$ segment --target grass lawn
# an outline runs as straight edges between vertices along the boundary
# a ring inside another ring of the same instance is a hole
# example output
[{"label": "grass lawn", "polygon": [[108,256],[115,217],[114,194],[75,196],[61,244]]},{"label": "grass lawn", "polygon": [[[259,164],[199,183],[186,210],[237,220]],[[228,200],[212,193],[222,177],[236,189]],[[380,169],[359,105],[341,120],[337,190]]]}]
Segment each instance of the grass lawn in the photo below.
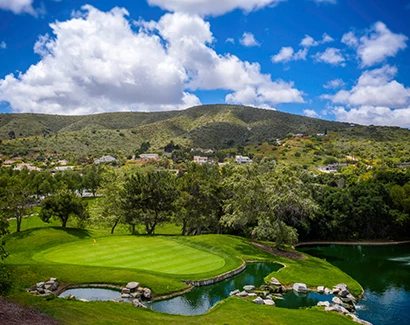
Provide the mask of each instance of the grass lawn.
[{"label": "grass lawn", "polygon": [[205,315],[192,317],[174,316],[138,309],[126,304],[95,302],[85,303],[37,297],[33,297],[24,292],[25,288],[51,277],[57,277],[63,283],[71,284],[80,283],[102,283],[122,285],[130,281],[138,281],[144,286],[151,287],[155,296],[181,290],[187,287],[181,280],[192,280],[203,279],[218,275],[237,267],[245,260],[259,260],[279,262],[287,266],[276,273],[271,274],[284,283],[304,282],[309,286],[324,285],[331,286],[344,281],[352,288],[361,288],[358,283],[335,267],[325,261],[311,257],[298,261],[274,256],[253,246],[244,238],[226,235],[207,235],[192,237],[166,236],[107,236],[107,230],[95,230],[65,229],[57,227],[31,229],[6,236],[6,248],[10,255],[5,261],[11,270],[14,286],[8,298],[26,305],[30,305],[48,314],[65,324],[105,324],[120,323],[153,324],[297,324],[353,324],[350,320],[338,315],[329,314],[317,309],[301,310],[291,310],[257,305],[234,298],[226,299]]},{"label": "grass lawn", "polygon": [[[148,237],[118,236],[116,237],[106,237],[95,240],[90,238],[72,243],[58,246],[35,255],[34,259],[39,261],[81,265],[124,268],[137,269],[160,273],[187,275],[210,272],[220,269],[225,265],[225,261],[222,257],[204,250],[193,248],[169,237]],[[70,255],[65,253],[70,251]]]}]

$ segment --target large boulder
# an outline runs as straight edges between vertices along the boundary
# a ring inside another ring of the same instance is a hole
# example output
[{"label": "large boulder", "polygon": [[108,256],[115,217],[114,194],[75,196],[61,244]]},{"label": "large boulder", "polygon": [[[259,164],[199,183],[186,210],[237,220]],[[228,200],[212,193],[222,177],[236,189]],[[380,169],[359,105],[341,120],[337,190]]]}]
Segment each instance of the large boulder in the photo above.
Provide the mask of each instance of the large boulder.
[{"label": "large boulder", "polygon": [[299,292],[306,293],[308,290],[306,284],[302,283],[295,283],[293,286],[293,290],[297,292]]},{"label": "large boulder", "polygon": [[274,301],[269,299],[265,299],[264,301],[263,299],[263,303],[266,305],[271,306],[275,306],[275,302]]},{"label": "large boulder", "polygon": [[343,298],[348,296],[350,293],[347,289],[341,289],[338,294],[339,296],[343,297]]},{"label": "large boulder", "polygon": [[322,307],[329,307],[330,305],[329,301],[321,301],[317,303],[317,306]]},{"label": "large boulder", "polygon": [[324,293],[325,290],[324,286],[318,286],[317,288],[317,292],[321,294]]},{"label": "large boulder", "polygon": [[134,291],[137,290],[138,286],[139,288],[139,283],[137,282],[129,282],[126,286],[127,289],[130,289],[130,291]]},{"label": "large boulder", "polygon": [[147,308],[147,306],[145,306],[142,302],[137,299],[134,299],[132,302],[133,306],[139,308]]},{"label": "large boulder", "polygon": [[276,279],[277,278],[272,277],[270,283],[270,285],[279,286],[283,285]]},{"label": "large boulder", "polygon": [[264,300],[260,297],[258,297],[252,301],[255,303],[258,304],[264,304]]},{"label": "large boulder", "polygon": [[232,296],[236,295],[240,293],[240,290],[237,289],[235,290],[231,292],[230,291],[230,296]]},{"label": "large boulder", "polygon": [[343,303],[343,301],[338,297],[334,297],[333,296],[332,301],[334,304],[342,305]]},{"label": "large boulder", "polygon": [[244,291],[237,293],[236,296],[241,297],[247,297],[248,295],[249,294],[245,291]]},{"label": "large boulder", "polygon": [[252,291],[255,290],[255,286],[253,285],[247,285],[243,287],[244,290],[250,292],[248,291]]},{"label": "large boulder", "polygon": [[143,296],[145,299],[150,300],[151,298],[151,290],[147,288],[144,288],[143,295]]}]

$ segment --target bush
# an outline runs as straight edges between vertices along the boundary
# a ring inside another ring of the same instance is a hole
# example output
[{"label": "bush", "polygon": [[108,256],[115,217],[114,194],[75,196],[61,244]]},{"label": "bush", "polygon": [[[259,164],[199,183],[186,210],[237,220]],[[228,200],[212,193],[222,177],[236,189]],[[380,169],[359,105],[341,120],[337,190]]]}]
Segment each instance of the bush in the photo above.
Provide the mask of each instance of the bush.
[{"label": "bush", "polygon": [[10,290],[12,285],[11,277],[9,272],[6,266],[2,264],[0,264],[0,294],[1,296],[5,296]]}]

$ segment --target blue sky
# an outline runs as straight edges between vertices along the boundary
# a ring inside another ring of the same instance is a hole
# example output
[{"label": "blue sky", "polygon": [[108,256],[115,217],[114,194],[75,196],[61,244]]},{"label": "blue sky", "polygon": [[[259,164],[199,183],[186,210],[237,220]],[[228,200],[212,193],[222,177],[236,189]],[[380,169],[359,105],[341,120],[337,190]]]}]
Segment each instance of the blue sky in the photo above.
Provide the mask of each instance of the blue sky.
[{"label": "blue sky", "polygon": [[112,111],[154,111],[186,108],[195,105],[213,103],[231,103],[272,109],[314,117],[365,124],[392,125],[410,127],[410,23],[410,0],[404,0],[195,0],[118,0],[72,0],[0,0],[0,112],[34,112],[52,114],[82,114]]}]

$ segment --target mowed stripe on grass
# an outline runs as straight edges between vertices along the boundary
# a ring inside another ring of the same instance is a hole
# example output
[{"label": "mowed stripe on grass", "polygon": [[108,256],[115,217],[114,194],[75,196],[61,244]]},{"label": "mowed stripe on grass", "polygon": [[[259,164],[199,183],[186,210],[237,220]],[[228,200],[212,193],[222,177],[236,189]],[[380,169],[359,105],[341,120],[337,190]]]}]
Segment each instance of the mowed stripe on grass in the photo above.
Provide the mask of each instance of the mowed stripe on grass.
[{"label": "mowed stripe on grass", "polygon": [[209,272],[222,268],[225,264],[225,260],[221,256],[185,245],[176,240],[162,237],[141,237],[120,236],[114,237],[99,238],[95,241],[91,239],[83,240],[68,244],[61,245],[51,249],[38,253],[33,257],[38,261],[47,261],[59,263],[92,266],[112,267],[119,268],[130,268],[170,274],[193,274]]}]

